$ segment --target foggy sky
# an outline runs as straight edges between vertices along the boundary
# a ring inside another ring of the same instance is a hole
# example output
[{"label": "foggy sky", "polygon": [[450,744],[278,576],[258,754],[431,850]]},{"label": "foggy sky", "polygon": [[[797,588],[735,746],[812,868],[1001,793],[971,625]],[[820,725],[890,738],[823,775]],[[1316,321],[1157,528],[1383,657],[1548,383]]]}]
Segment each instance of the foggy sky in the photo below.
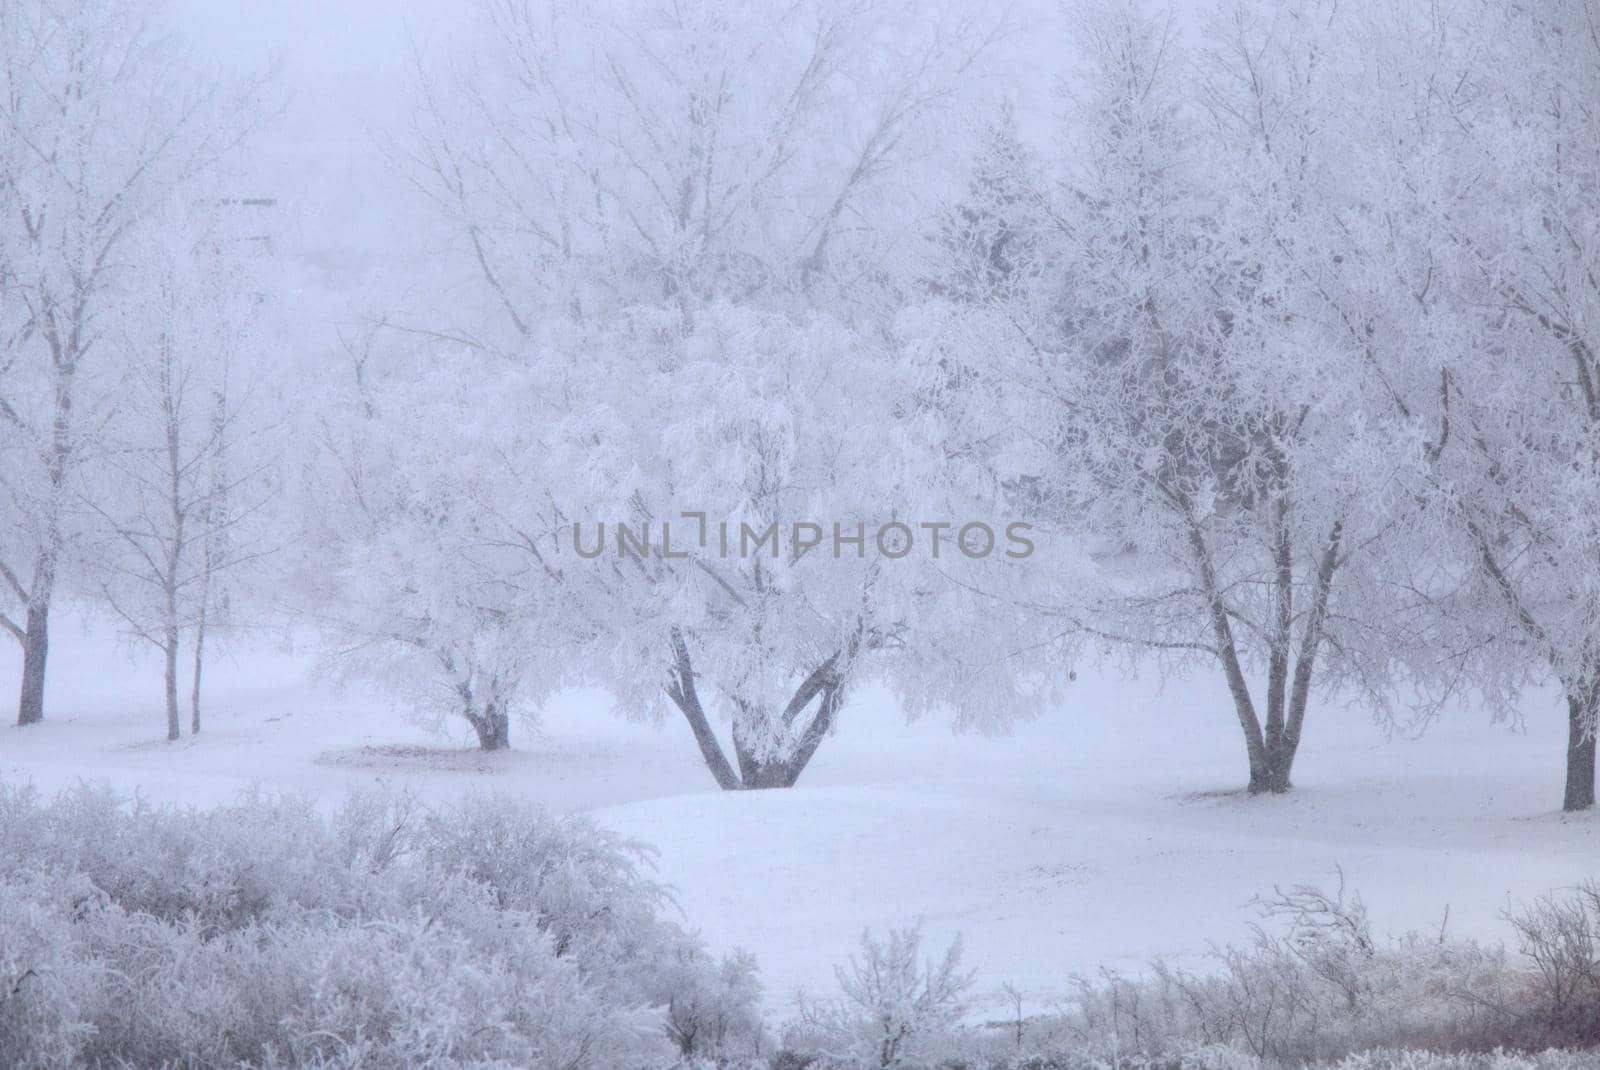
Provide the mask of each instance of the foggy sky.
[{"label": "foggy sky", "polygon": [[[331,272],[318,281],[328,287],[416,249],[404,188],[389,170],[378,139],[402,127],[408,111],[405,101],[416,49],[435,54],[451,45],[470,18],[471,0],[169,0],[167,11],[201,63],[225,75],[242,76],[277,65],[274,96],[284,110],[256,147],[239,195],[278,197],[285,220],[294,228],[294,250]],[[1026,134],[1048,152],[1054,86],[1070,62],[1070,32],[1065,29],[1057,0],[1015,0],[1014,21],[1020,31],[990,57],[1017,104]]]}]

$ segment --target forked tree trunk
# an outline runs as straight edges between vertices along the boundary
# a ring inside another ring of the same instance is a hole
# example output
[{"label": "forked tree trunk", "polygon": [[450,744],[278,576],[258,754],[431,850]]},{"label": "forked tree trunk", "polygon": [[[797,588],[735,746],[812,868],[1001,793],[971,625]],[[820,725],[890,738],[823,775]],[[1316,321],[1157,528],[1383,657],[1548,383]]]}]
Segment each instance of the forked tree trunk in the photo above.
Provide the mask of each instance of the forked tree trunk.
[{"label": "forked tree trunk", "polygon": [[1569,694],[1567,700],[1569,715],[1569,734],[1566,757],[1566,774],[1563,810],[1569,812],[1588,810],[1595,805],[1596,773],[1596,705],[1593,688],[1580,688],[1578,694]]},{"label": "forked tree trunk", "polygon": [[49,642],[48,632],[49,607],[47,602],[41,605],[29,605],[27,612],[22,647],[23,660],[17,724],[22,726],[40,723],[44,717],[44,691]]},{"label": "forked tree trunk", "polygon": [[740,790],[760,790],[791,787],[797,780],[801,769],[795,767],[793,763],[776,759],[764,759],[756,756],[753,751],[740,741],[739,733],[735,733],[735,750],[740,776]]},{"label": "forked tree trunk", "polygon": [[789,731],[797,715],[808,709],[813,697],[817,697],[817,712],[802,736],[784,756],[766,757],[748,745],[736,722],[733,738],[740,772],[741,788],[748,789],[790,788],[795,785],[831,728],[842,701],[842,690],[838,683],[831,680],[819,686],[812,685],[810,681],[801,685],[786,708],[783,729]]},{"label": "forked tree trunk", "polygon": [[1216,654],[1226,679],[1245,742],[1249,769],[1248,794],[1286,794],[1292,787],[1291,773],[1300,743],[1314,669],[1321,649],[1342,538],[1342,520],[1332,524],[1315,576],[1311,602],[1301,623],[1298,647],[1293,644],[1292,562],[1285,528],[1281,526],[1275,557],[1274,633],[1269,659],[1267,689],[1268,713],[1264,727],[1256,709],[1235,640],[1229,613],[1202,527],[1189,516],[1188,537],[1206,599]]},{"label": "forked tree trunk", "polygon": [[[794,787],[833,724],[843,700],[843,682],[840,665],[846,654],[834,655],[815,668],[793,693],[781,716],[781,730],[789,732],[815,700],[818,710],[796,742],[782,754],[768,755],[756,740],[750,739],[740,720],[735,721],[733,739],[737,769],[727,759],[700,700],[687,644],[681,632],[675,629],[672,634],[674,665],[665,691],[687,720],[708,769],[722,790],[758,790]],[[747,719],[763,717],[754,707],[745,704],[740,711]]]},{"label": "forked tree trunk", "polygon": [[1285,700],[1287,714],[1277,726],[1270,726],[1265,739],[1267,763],[1266,792],[1284,794],[1292,786],[1290,776],[1301,740],[1314,670],[1322,644],[1327,614],[1342,536],[1342,522],[1336,522],[1331,529],[1317,573],[1312,604],[1300,635],[1300,642],[1295,658],[1293,677]]},{"label": "forked tree trunk", "polygon": [[1285,727],[1275,732],[1268,733],[1265,740],[1266,759],[1260,771],[1252,770],[1251,794],[1269,793],[1274,794],[1286,794],[1292,787],[1291,775],[1300,740],[1297,731]]}]

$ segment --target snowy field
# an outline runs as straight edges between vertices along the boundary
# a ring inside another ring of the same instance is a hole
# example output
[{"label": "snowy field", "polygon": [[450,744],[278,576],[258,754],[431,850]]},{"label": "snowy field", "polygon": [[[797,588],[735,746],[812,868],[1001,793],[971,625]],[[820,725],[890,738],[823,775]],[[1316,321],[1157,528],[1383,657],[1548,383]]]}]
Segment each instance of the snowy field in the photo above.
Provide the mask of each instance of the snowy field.
[{"label": "snowy field", "polygon": [[[1242,938],[1256,917],[1250,901],[1276,884],[1334,883],[1337,867],[1368,902],[1377,930],[1438,929],[1448,907],[1451,934],[1507,938],[1499,913],[1508,902],[1600,874],[1600,817],[1558,813],[1564,723],[1553,697],[1530,703],[1523,731],[1488,725],[1480,713],[1457,710],[1419,739],[1385,735],[1361,710],[1322,705],[1311,716],[1293,794],[1252,800],[1234,793],[1245,777],[1236,724],[1219,681],[1126,680],[1113,672],[1082,671],[1061,709],[1005,738],[951,734],[942,723],[903,724],[888,695],[865,689],[854,696],[839,729],[794,791],[726,794],[715,790],[682,723],[639,724],[613,717],[603,695],[570,693],[551,708],[539,730],[515,724],[511,753],[479,755],[464,736],[433,735],[365,688],[338,689],[315,677],[313,657],[265,639],[218,660],[210,675],[210,718],[200,738],[164,742],[157,661],[120,643],[111,627],[62,618],[53,641],[49,721],[35,728],[0,728],[0,777],[50,791],[81,780],[103,781],[156,800],[211,803],[251,785],[336,800],[353,787],[405,784],[431,798],[494,790],[528,797],[552,808],[579,810],[658,849],[660,876],[674,887],[686,917],[714,946],[756,949],[774,1010],[783,1010],[796,988],[831,990],[832,964],[850,953],[861,930],[923,921],[934,943],[961,933],[985,993],[1009,981],[1040,1002],[1062,993],[1071,974],[1107,967],[1134,972],[1155,955],[1199,965],[1210,944]],[[0,694],[15,689],[13,662],[0,671]]]}]

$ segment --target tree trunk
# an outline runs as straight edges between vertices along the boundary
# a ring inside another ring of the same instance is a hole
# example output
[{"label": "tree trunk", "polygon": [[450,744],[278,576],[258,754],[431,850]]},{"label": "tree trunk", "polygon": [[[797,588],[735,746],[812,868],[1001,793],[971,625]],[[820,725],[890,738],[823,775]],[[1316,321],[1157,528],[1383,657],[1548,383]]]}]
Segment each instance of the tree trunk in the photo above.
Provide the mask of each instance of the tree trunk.
[{"label": "tree trunk", "polygon": [[762,756],[749,747],[736,722],[733,734],[740,779],[739,788],[743,790],[762,790],[793,787],[804,767],[804,761],[798,760],[798,755],[785,758]]},{"label": "tree trunk", "polygon": [[192,680],[190,697],[191,713],[191,734],[197,735],[201,728],[201,691],[203,660],[203,652],[206,628],[206,612],[202,604],[195,631],[192,670]]},{"label": "tree trunk", "polygon": [[741,789],[765,789],[781,786],[777,767],[780,763],[762,757],[752,745],[745,727],[748,721],[762,718],[764,714],[739,701],[737,715],[733,723],[731,732]]},{"label": "tree trunk", "polygon": [[[1295,690],[1297,697],[1290,705],[1291,712],[1289,722],[1275,733],[1269,733],[1266,743],[1266,762],[1264,792],[1274,794],[1285,794],[1292,788],[1291,774],[1301,740],[1300,734],[1307,697],[1297,682]],[[1309,667],[1304,675],[1309,677]],[[1297,678],[1302,674],[1297,670]]]},{"label": "tree trunk", "polygon": [[698,694],[695,673],[686,642],[680,631],[674,628],[671,634],[674,657],[673,676],[666,689],[669,697],[684,715],[709,770],[722,790],[736,790],[743,786],[738,775],[728,761],[715,735]]},{"label": "tree trunk", "polygon": [[1595,805],[1596,771],[1596,707],[1592,694],[1581,693],[1586,689],[1580,689],[1579,693],[1569,694],[1567,699],[1569,711],[1569,736],[1567,749],[1565,790],[1563,810],[1569,812],[1584,811]]},{"label": "tree trunk", "polygon": [[1274,611],[1270,645],[1267,691],[1267,713],[1263,734],[1266,764],[1264,791],[1280,795],[1288,790],[1288,771],[1297,741],[1290,739],[1286,723],[1293,630],[1294,586],[1294,567],[1289,519],[1289,499],[1284,486],[1287,479],[1287,461],[1275,444],[1272,452],[1277,483],[1274,503],[1275,529],[1273,597]]},{"label": "tree trunk", "polygon": [[1266,745],[1261,723],[1245,677],[1215,569],[1203,530],[1194,519],[1188,501],[1182,499],[1190,548],[1200,575],[1202,591],[1206,599],[1208,615],[1216,645],[1215,650],[1226,679],[1246,745],[1249,768],[1248,792],[1253,796],[1267,791],[1271,778]]},{"label": "tree trunk", "polygon": [[675,629],[672,635],[675,664],[666,691],[689,724],[709,770],[722,790],[761,790],[793,787],[831,728],[844,697],[841,664],[854,654],[853,647],[822,662],[795,690],[781,716],[781,731],[788,732],[814,700],[820,696],[817,713],[791,748],[781,757],[767,756],[750,738],[741,724],[763,720],[765,715],[749,703],[742,703],[732,730],[736,768],[729,762],[712,729],[695,686],[695,676],[685,638]]},{"label": "tree trunk", "polygon": [[179,638],[176,629],[169,627],[163,638],[163,645],[165,662],[164,673],[164,689],[168,742],[181,739],[181,727],[177,691],[179,648]]},{"label": "tree trunk", "polygon": [[480,749],[484,751],[493,751],[509,749],[509,713],[503,705],[492,703],[487,704],[481,714],[469,714],[469,718],[478,736]]},{"label": "tree trunk", "polygon": [[1264,772],[1264,793],[1277,794],[1287,793],[1291,789],[1290,775],[1297,747],[1297,742],[1280,733],[1267,740],[1267,766]]},{"label": "tree trunk", "polygon": [[1210,614],[1218,645],[1218,654],[1236,711],[1236,715],[1245,739],[1249,771],[1248,791],[1252,796],[1268,791],[1272,780],[1269,754],[1263,732],[1233,640],[1225,609],[1220,600],[1214,600],[1210,608]]},{"label": "tree trunk", "polygon": [[789,788],[795,786],[809,759],[801,759],[798,755],[788,759],[756,758],[736,746],[739,753],[740,775],[736,790],[763,790]]},{"label": "tree trunk", "polygon": [[185,544],[186,515],[183,492],[183,464],[181,450],[180,402],[174,399],[173,360],[170,340],[163,334],[162,348],[164,357],[161,373],[166,424],[168,499],[172,528],[166,556],[164,579],[164,625],[163,646],[165,658],[164,686],[166,706],[168,741],[177,741],[181,736],[177,690],[181,630],[178,603],[180,565]]},{"label": "tree trunk", "polygon": [[44,717],[44,691],[49,640],[48,635],[49,605],[30,605],[27,611],[23,643],[23,663],[17,722],[19,726],[40,723]]},{"label": "tree trunk", "polygon": [[839,659],[833,657],[816,669],[797,689],[786,708],[783,717],[783,730],[788,731],[801,713],[820,695],[817,712],[801,736],[783,757],[767,757],[757,754],[748,746],[736,721],[734,733],[735,750],[740,770],[741,787],[748,790],[787,788],[795,785],[831,728],[843,699],[842,685],[834,674]]},{"label": "tree trunk", "polygon": [[214,577],[222,552],[220,541],[224,536],[217,528],[226,506],[226,485],[225,468],[229,420],[228,364],[224,363],[222,385],[215,391],[211,433],[213,445],[208,488],[202,503],[200,522],[202,528],[201,549],[201,575],[196,614],[191,694],[191,733],[197,735],[201,727],[201,693],[203,662]]},{"label": "tree trunk", "polygon": [[45,334],[53,368],[54,415],[52,420],[49,477],[52,493],[48,515],[48,533],[44,545],[35,558],[23,640],[23,662],[17,725],[39,724],[44,718],[44,694],[48,648],[49,615],[58,563],[62,550],[61,522],[62,498],[72,456],[73,394],[83,316],[75,315],[64,337],[57,328],[52,311]]}]

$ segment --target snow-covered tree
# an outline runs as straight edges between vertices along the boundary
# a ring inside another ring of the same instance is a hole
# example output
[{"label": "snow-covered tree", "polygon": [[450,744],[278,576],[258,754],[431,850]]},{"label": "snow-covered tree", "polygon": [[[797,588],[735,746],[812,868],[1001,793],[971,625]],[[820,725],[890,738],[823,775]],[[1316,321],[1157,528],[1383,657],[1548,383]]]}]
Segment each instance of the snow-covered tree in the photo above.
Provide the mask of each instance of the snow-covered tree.
[{"label": "snow-covered tree", "polygon": [[1226,25],[1210,53],[1187,54],[1172,14],[1150,15],[1136,2],[1083,6],[1074,24],[1087,61],[1063,86],[1062,170],[1052,189],[1040,191],[1039,269],[1029,287],[952,310],[940,361],[963,361],[970,385],[962,402],[966,441],[999,440],[990,463],[1041,523],[1085,548],[1097,562],[1091,572],[1067,571],[1028,597],[1041,635],[1071,649],[1087,644],[1174,666],[1210,665],[1225,679],[1246,747],[1251,793],[1287,791],[1314,685],[1355,685],[1382,708],[1389,698],[1398,652],[1385,602],[1377,595],[1374,549],[1408,506],[1391,488],[1416,457],[1368,369],[1366,344],[1338,318],[1346,287],[1337,270],[1345,251],[1340,219],[1342,128],[1336,126],[1339,70],[1322,54],[1333,35],[1309,8],[1260,26],[1243,15]]},{"label": "snow-covered tree", "polygon": [[[714,776],[722,787],[791,787],[829,732],[851,684],[904,646],[920,614],[918,586],[930,583],[931,546],[911,548],[922,560],[892,559],[878,543],[883,523],[898,519],[916,524],[920,515],[890,513],[897,506],[914,511],[924,499],[913,483],[915,444],[894,424],[892,362],[881,344],[824,313],[787,313],[720,305],[701,309],[693,333],[679,333],[671,309],[641,319],[632,335],[616,335],[616,352],[647,357],[637,398],[600,402],[566,424],[565,465],[588,465],[589,478],[564,548],[569,571],[598,593],[608,625],[592,658],[627,708],[646,711],[673,709],[686,719]],[[713,731],[718,704],[732,717],[732,761]],[[678,411],[663,411],[654,400],[680,393],[696,402]],[[893,530],[884,542],[897,554],[901,533]],[[947,533],[944,554],[956,555]]]},{"label": "snow-covered tree", "polygon": [[1013,103],[1003,100],[997,115],[980,129],[959,197],[940,216],[934,265],[929,284],[933,293],[968,302],[1007,299],[1029,284],[1041,265],[1043,232],[1046,224],[1045,182],[1039,153],[1022,138]]},{"label": "snow-covered tree", "polygon": [[116,404],[99,431],[99,459],[84,475],[84,506],[99,523],[88,530],[95,547],[92,583],[133,636],[158,648],[164,659],[164,695],[168,740],[179,738],[179,659],[186,639],[190,650],[189,681],[190,731],[199,732],[206,635],[244,566],[261,561],[271,548],[264,507],[272,494],[273,422],[264,411],[263,379],[273,306],[253,239],[258,220],[240,220],[240,206],[226,199],[211,198],[194,205],[169,204],[129,249],[140,278],[141,304],[125,313],[106,340],[124,357]]},{"label": "snow-covered tree", "polygon": [[[426,423],[439,461],[413,454],[387,470],[417,488],[389,498],[423,510],[391,537],[392,562],[381,574],[352,546],[350,576],[428,577],[444,566],[430,548],[460,509],[460,537],[481,541],[481,596],[446,614],[417,578],[368,587],[373,600],[394,609],[420,598],[412,618],[459,645],[468,635],[537,661],[542,685],[577,676],[606,683],[633,714],[681,713],[723,788],[791,786],[831,729],[850,682],[893,659],[933,600],[934,570],[880,556],[873,540],[884,522],[951,519],[909,514],[931,503],[918,471],[933,459],[897,402],[895,317],[905,291],[918,284],[913,260],[923,158],[914,147],[993,39],[995,27],[976,18],[901,18],[917,6],[822,2],[775,7],[723,3],[590,5],[488,0],[467,60],[451,73],[420,72],[415,129],[397,142],[399,163],[430,204],[455,257],[432,282],[435,312],[407,317],[395,337],[423,338],[436,374],[407,415],[379,435],[404,437]],[[421,648],[392,629],[364,629],[396,655]],[[732,722],[732,760],[716,734],[719,706]],[[620,524],[635,540],[617,553]],[[485,458],[464,474],[461,456]],[[488,675],[526,680],[522,669]]]},{"label": "snow-covered tree", "polygon": [[0,626],[18,642],[23,658],[18,722],[25,725],[43,719],[50,609],[64,570],[81,548],[87,511],[77,507],[82,466],[95,452],[98,433],[121,373],[107,340],[121,316],[144,299],[128,250],[153,208],[164,204],[233,149],[254,118],[253,85],[234,96],[193,76],[178,44],[153,29],[144,4],[119,0],[56,3],[51,0],[7,0],[0,4],[0,245],[6,302],[0,308],[0,482],[7,502],[0,512],[0,578],[5,604]]},{"label": "snow-covered tree", "polygon": [[967,1009],[967,998],[976,973],[962,968],[963,944],[958,936],[938,959],[924,959],[921,923],[907,929],[892,929],[882,941],[865,931],[860,939],[860,955],[833,969],[841,996],[833,1001],[802,998],[788,1041],[800,1050],[813,1051],[824,1065],[853,1066],[882,1070],[935,1065],[942,1053],[953,1047],[953,1038]]},{"label": "snow-covered tree", "polygon": [[1427,539],[1416,546],[1408,584],[1439,614],[1447,684],[1475,685],[1507,716],[1515,716],[1513,701],[1528,683],[1554,679],[1563,693],[1568,730],[1564,809],[1587,810],[1595,801],[1595,723],[1600,704],[1600,618],[1596,614],[1595,563],[1600,552],[1600,470],[1596,466],[1600,411],[1600,224],[1593,207],[1600,188],[1600,16],[1590,4],[1556,2],[1538,5],[1473,4],[1436,14],[1426,30],[1389,47],[1387,69],[1411,72],[1412,101],[1399,115],[1424,117],[1407,129],[1390,116],[1373,123],[1399,164],[1385,175],[1390,214],[1400,221],[1385,235],[1388,246],[1405,252],[1400,279],[1418,321],[1433,323],[1432,359],[1421,376],[1390,363],[1405,391],[1398,404],[1431,430],[1429,501],[1437,511]]},{"label": "snow-covered tree", "polygon": [[546,392],[560,389],[524,364],[474,351],[464,358],[432,349],[388,352],[384,374],[367,376],[375,334],[351,340],[352,371],[346,390],[317,412],[319,460],[308,473],[314,485],[304,534],[316,551],[302,561],[301,585],[310,592],[340,668],[380,680],[424,717],[463,716],[486,751],[509,747],[512,716],[536,713],[540,701],[574,674],[567,643],[578,642],[578,620],[563,613],[554,532],[543,487],[540,436],[549,414]]}]

